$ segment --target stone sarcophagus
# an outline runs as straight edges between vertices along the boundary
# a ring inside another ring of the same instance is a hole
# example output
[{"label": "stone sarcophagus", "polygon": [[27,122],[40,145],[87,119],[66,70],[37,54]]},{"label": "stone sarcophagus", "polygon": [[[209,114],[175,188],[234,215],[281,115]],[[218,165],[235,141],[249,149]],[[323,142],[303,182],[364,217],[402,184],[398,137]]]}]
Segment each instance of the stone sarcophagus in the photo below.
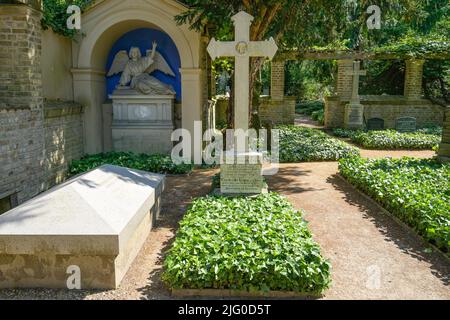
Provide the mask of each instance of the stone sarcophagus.
[{"label": "stone sarcophagus", "polygon": [[112,145],[115,151],[122,151],[152,154],[156,153],[167,154],[171,152],[173,144],[171,140],[171,135],[174,129],[173,111],[174,107],[174,95],[159,95],[155,96],[145,95],[127,95],[115,94],[110,97],[113,101]]},{"label": "stone sarcophagus", "polygon": [[0,216],[0,288],[54,288],[77,289],[113,289],[117,288],[149,234],[160,212],[160,200],[164,187],[165,177],[161,175],[109,165],[105,165],[97,169],[75,178],[48,191],[12,210]]}]

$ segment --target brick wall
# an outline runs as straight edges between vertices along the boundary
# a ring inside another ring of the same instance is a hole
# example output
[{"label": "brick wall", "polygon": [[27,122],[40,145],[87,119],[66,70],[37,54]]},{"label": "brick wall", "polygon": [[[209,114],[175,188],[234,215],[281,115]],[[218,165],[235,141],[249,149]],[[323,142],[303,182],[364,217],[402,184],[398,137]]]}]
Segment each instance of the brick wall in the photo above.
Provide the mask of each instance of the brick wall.
[{"label": "brick wall", "polygon": [[343,100],[349,101],[351,99],[352,93],[353,76],[348,73],[353,71],[353,60],[338,60],[337,62],[338,66],[338,70],[336,87],[337,95]]},{"label": "brick wall", "polygon": [[439,151],[439,156],[443,161],[450,162],[450,106],[447,106],[445,114],[444,130],[443,134],[443,138]]},{"label": "brick wall", "polygon": [[45,160],[44,164],[45,172],[45,176],[43,188],[47,189],[64,181],[66,176],[68,167],[72,160],[78,159],[82,157],[84,152],[83,147],[83,128],[82,107],[78,104],[70,102],[58,102],[54,101],[45,103],[44,114],[45,150]]},{"label": "brick wall", "polygon": [[341,102],[337,96],[332,96],[330,97],[325,97],[324,125],[327,128],[338,128],[344,126],[345,114],[345,104],[349,102]]},{"label": "brick wall", "polygon": [[422,97],[423,68],[425,60],[406,60],[406,68],[404,90],[404,96],[409,99],[417,99]]},{"label": "brick wall", "polygon": [[20,203],[38,194],[42,189],[44,154],[42,79],[40,67],[41,49],[41,13],[25,5],[0,5],[0,12],[0,161],[0,197],[5,197],[15,193]]},{"label": "brick wall", "polygon": [[[385,120],[385,127],[395,129],[396,120],[400,117],[415,117],[417,120],[417,126],[422,127],[428,125],[435,125],[442,126],[444,117],[442,108],[425,99],[417,99],[413,100],[402,96],[361,96],[361,102],[364,106],[364,117],[366,121],[371,118],[381,118]],[[342,101],[337,97],[327,97],[325,100],[325,127],[329,128],[344,127],[344,113],[346,101]]]},{"label": "brick wall", "polygon": [[271,68],[271,96],[273,100],[283,100],[284,98],[285,80],[285,62],[283,61],[272,61]]},{"label": "brick wall", "polygon": [[[277,124],[295,124],[295,97],[284,97],[284,100],[275,100],[270,97],[265,96],[260,98],[260,108],[259,112],[260,120],[262,124],[266,123]],[[217,97],[216,110],[216,123],[219,124],[226,123],[227,119],[228,97],[221,96]]]},{"label": "brick wall", "polygon": [[282,100],[274,99],[270,97],[261,97],[260,102],[261,102],[260,107],[259,113],[261,124],[267,123],[276,124],[295,124],[295,104],[296,102],[295,97],[286,97]]},{"label": "brick wall", "polygon": [[[0,163],[0,199],[14,195],[19,204],[33,197],[57,183],[62,181],[69,162],[73,159],[81,157],[83,150],[83,137],[81,113],[81,106],[68,103],[58,102],[52,103],[46,102],[44,106],[41,66],[41,13],[30,6],[20,5],[0,5]],[[31,1],[33,6],[40,7],[39,1]]]}]

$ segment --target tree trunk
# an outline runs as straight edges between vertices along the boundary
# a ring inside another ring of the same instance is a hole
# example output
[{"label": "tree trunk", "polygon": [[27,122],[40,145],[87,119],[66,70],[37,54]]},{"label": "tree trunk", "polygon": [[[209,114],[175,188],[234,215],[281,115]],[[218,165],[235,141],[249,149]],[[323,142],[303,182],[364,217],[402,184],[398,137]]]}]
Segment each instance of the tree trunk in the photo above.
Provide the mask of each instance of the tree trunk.
[{"label": "tree trunk", "polygon": [[253,116],[254,110],[258,110],[258,106],[253,105],[254,101],[255,101],[254,96],[256,94],[260,94],[260,92],[256,92],[255,88],[256,88],[255,84],[257,80],[260,71],[262,67],[265,60],[266,59],[260,58],[252,58],[250,64],[250,79],[249,83],[250,87],[249,94],[250,94],[249,99],[249,128],[251,128],[253,123]]},{"label": "tree trunk", "polygon": [[233,129],[234,127],[234,106],[235,86],[235,81],[234,74],[234,70],[231,74],[230,80],[231,84],[230,89],[231,87],[229,101],[228,100],[227,120],[227,125],[228,129]]}]

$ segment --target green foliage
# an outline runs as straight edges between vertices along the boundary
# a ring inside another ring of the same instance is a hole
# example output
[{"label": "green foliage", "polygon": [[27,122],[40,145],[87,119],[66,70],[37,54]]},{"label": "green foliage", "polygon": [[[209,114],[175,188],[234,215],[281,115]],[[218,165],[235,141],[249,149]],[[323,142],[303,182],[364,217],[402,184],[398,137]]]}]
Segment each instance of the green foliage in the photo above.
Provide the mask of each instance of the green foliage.
[{"label": "green foliage", "polygon": [[319,111],[314,111],[311,116],[312,119],[319,122],[319,124],[324,124],[324,110],[317,110]]},{"label": "green foliage", "polygon": [[333,75],[336,70],[336,61],[286,61],[286,79],[285,79],[286,95],[296,97],[300,100],[317,100],[322,99],[326,96],[330,95],[333,90],[334,82]]},{"label": "green foliage", "polygon": [[296,106],[296,113],[310,116],[316,111],[324,111],[324,102],[322,101],[300,101]]},{"label": "green foliage", "polygon": [[404,133],[393,130],[373,131],[348,131],[346,132],[342,129],[338,130],[333,130],[334,134],[338,136],[344,136],[344,132],[355,143],[367,149],[376,149],[387,150],[404,149],[411,150],[415,149],[419,150],[428,149],[436,149],[439,145],[441,141],[441,135],[429,134],[427,133],[429,129],[424,129],[416,132]]},{"label": "green foliage", "polygon": [[79,160],[73,161],[70,166],[69,171],[69,175],[72,176],[89,171],[106,164],[115,165],[133,169],[157,173],[168,174],[185,174],[191,172],[194,166],[185,164],[177,165],[173,163],[170,156],[164,155],[156,155],[137,154],[126,152],[111,152],[109,153],[105,153],[93,155],[88,155]]},{"label": "green foliage", "polygon": [[207,288],[258,291],[278,290],[311,293],[320,293],[330,285],[330,263],[321,256],[319,247],[313,240],[301,213],[295,210],[286,199],[274,193],[253,198],[245,197],[232,198],[224,197],[210,197],[195,199],[182,221],[174,243],[169,251],[164,263],[163,280],[172,288],[202,289]]},{"label": "green foliage", "polygon": [[360,78],[360,95],[380,95],[384,94],[391,95],[403,95],[404,91],[405,75],[405,60],[365,60],[363,63],[363,69],[367,71],[367,75]]},{"label": "green foliage", "polygon": [[393,53],[414,58],[422,58],[431,55],[442,56],[448,56],[450,51],[450,40],[447,36],[439,34],[433,34],[425,36],[418,36],[415,32],[410,32],[401,38],[384,46],[375,49],[374,52],[379,53]]},{"label": "green foliage", "polygon": [[285,163],[290,163],[314,161],[334,161],[341,158],[359,155],[359,150],[343,142],[331,137],[320,130],[294,126],[280,126],[276,128],[280,130],[280,144],[279,148],[280,154],[280,162]]},{"label": "green foliage", "polygon": [[339,166],[340,173],[351,183],[372,197],[398,218],[413,228],[426,239],[433,243],[446,252],[449,252],[450,244],[450,166],[441,164],[434,160],[427,160],[404,158],[399,160],[392,159],[372,160],[355,157],[351,159],[344,159],[340,161]]},{"label": "green foliage", "polygon": [[56,33],[60,34],[67,37],[72,38],[77,34],[77,30],[71,30],[67,29],[67,20],[70,15],[66,13],[68,6],[72,5],[76,5],[80,7],[82,11],[90,5],[96,1],[94,0],[43,0],[43,12],[42,25],[44,29],[52,29]]},{"label": "green foliage", "polygon": [[340,128],[334,128],[332,131],[333,135],[337,137],[344,138],[351,138],[355,135],[363,131],[350,129]]}]

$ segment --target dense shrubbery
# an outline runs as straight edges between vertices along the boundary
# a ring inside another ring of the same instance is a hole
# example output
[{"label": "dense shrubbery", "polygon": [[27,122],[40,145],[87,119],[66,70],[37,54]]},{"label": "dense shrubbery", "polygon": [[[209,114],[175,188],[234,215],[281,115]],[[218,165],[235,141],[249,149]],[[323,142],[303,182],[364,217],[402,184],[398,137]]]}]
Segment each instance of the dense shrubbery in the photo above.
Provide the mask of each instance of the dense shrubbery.
[{"label": "dense shrubbery", "polygon": [[333,134],[338,137],[349,138],[355,143],[365,148],[370,149],[437,149],[441,140],[442,129],[438,128],[429,128],[421,129],[415,132],[405,133],[398,132],[394,130],[372,131],[364,132],[366,131],[342,129],[338,128],[333,130]]},{"label": "dense shrubbery", "polygon": [[306,115],[312,116],[313,113],[317,111],[324,111],[324,103],[321,101],[305,101],[298,103],[296,106],[296,113]]},{"label": "dense shrubbery", "polygon": [[170,174],[183,174],[188,173],[193,170],[193,166],[184,164],[180,165],[177,165],[173,163],[170,156],[164,155],[150,155],[119,152],[111,152],[109,153],[105,153],[94,155],[89,155],[84,157],[80,160],[73,161],[70,166],[69,171],[69,175],[73,176],[96,168],[102,165],[109,164],[140,170],[157,173]]},{"label": "dense shrubbery", "polygon": [[322,161],[334,161],[341,158],[359,155],[359,150],[343,142],[333,138],[319,130],[294,126],[280,126],[276,128],[280,130],[280,162]]},{"label": "dense shrubbery", "polygon": [[319,123],[323,125],[324,123],[324,111],[322,110],[317,110],[319,111],[314,111],[311,116],[312,119],[319,122]]},{"label": "dense shrubbery", "polygon": [[450,246],[450,166],[441,164],[433,160],[424,160],[408,158],[396,159],[369,160],[356,157],[351,159],[344,159],[340,161],[340,172],[347,180],[382,204],[385,208],[407,224],[417,230],[419,234],[435,244],[448,253]]},{"label": "dense shrubbery", "polygon": [[321,101],[303,101],[305,102],[301,102],[296,105],[296,113],[299,114],[311,116],[312,119],[319,122],[321,124],[325,123],[324,122],[324,103]]},{"label": "dense shrubbery", "polygon": [[321,255],[319,246],[314,242],[301,213],[296,211],[288,201],[279,195],[273,193],[252,198],[240,197],[236,198],[218,197],[199,198],[195,200],[182,221],[174,243],[165,260],[164,281],[172,288],[184,288],[197,289],[206,288],[267,291],[271,290],[294,291],[308,293],[319,293],[329,286],[330,280],[330,265]]}]

